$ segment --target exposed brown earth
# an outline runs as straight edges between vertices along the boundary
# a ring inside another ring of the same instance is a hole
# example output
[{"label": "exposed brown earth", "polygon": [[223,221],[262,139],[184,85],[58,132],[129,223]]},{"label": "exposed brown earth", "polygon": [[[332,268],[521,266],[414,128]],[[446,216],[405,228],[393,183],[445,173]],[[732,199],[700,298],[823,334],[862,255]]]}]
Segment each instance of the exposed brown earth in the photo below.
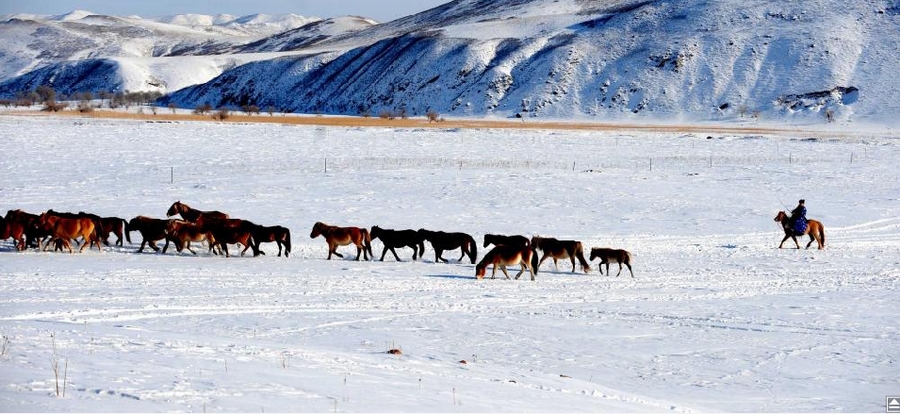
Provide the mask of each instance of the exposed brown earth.
[{"label": "exposed brown earth", "polygon": [[[430,121],[425,118],[402,118],[388,119],[377,117],[302,115],[287,114],[262,114],[249,116],[243,113],[232,113],[224,120],[213,119],[213,115],[181,114],[169,113],[168,109],[160,109],[157,114],[142,114],[112,110],[101,110],[85,113],[70,110],[51,113],[55,116],[67,116],[84,118],[144,120],[150,122],[200,121],[207,122],[242,123],[269,123],[289,125],[406,128],[432,128],[513,129],[578,130],[609,131],[635,131],[671,133],[722,134],[789,134],[794,135],[808,133],[824,136],[847,136],[846,132],[837,131],[805,130],[794,128],[781,128],[770,126],[674,124],[652,124],[576,121],[558,121],[471,119],[444,119],[437,121]],[[52,115],[48,112],[30,111],[11,111],[6,114],[39,115]]]}]

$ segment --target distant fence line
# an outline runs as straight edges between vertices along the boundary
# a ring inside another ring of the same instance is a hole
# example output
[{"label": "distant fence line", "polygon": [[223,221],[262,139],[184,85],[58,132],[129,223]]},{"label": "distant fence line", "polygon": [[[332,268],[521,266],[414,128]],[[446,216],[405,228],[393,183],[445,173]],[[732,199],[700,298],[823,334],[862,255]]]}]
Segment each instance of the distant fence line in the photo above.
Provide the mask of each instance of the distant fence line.
[{"label": "distant fence line", "polygon": [[267,165],[243,162],[218,161],[214,163],[194,164],[187,166],[173,165],[154,167],[158,169],[164,169],[167,176],[171,175],[171,179],[188,174],[231,173],[267,171],[276,171],[280,173],[303,173],[307,174],[368,171],[415,170],[435,171],[446,170],[519,170],[572,171],[577,172],[606,170],[647,171],[663,171],[674,168],[704,168],[739,166],[780,165],[787,167],[794,165],[834,164],[835,162],[856,163],[866,162],[866,158],[857,154],[840,154],[830,157],[802,157],[790,154],[768,155],[692,155],[634,156],[604,160],[590,159],[579,160],[547,159],[480,159],[445,157],[341,157],[313,159],[308,158],[277,162]]}]

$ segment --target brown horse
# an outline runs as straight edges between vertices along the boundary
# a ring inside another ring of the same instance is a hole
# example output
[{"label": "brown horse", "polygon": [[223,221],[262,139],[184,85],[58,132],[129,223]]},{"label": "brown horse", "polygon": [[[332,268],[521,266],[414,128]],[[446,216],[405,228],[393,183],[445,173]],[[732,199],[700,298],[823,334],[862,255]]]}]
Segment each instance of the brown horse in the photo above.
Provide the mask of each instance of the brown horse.
[{"label": "brown horse", "polygon": [[227,219],[229,218],[228,214],[218,211],[204,211],[195,209],[177,200],[167,211],[167,217],[171,217],[178,214],[185,220],[191,222],[197,222],[202,217],[222,219]]},{"label": "brown horse", "polygon": [[135,231],[140,232],[143,240],[137,253],[143,252],[145,245],[149,245],[154,251],[159,252],[160,248],[154,243],[157,241],[167,239],[167,231],[169,220],[161,219],[156,219],[144,216],[138,216],[131,219],[128,223],[126,233],[130,243],[130,232]]},{"label": "brown horse", "polygon": [[100,244],[100,238],[92,219],[85,217],[78,218],[72,217],[63,217],[45,212],[38,217],[37,227],[46,230],[50,229],[51,234],[51,238],[44,247],[44,251],[48,248],[51,241],[56,241],[73,253],[71,246],[69,241],[81,237],[85,240],[79,251],[80,252],[93,243],[97,243],[98,251],[102,251]]},{"label": "brown horse", "polygon": [[511,235],[485,234],[483,247],[487,248],[491,243],[497,246],[502,245],[530,246],[530,240],[524,236],[518,235]]},{"label": "brown horse", "polygon": [[590,260],[592,261],[599,257],[601,260],[598,268],[602,276],[603,272],[602,264],[606,264],[607,275],[609,275],[609,266],[611,262],[619,264],[619,271],[615,277],[619,276],[622,270],[622,265],[625,264],[629,270],[632,277],[634,277],[631,265],[631,254],[626,250],[606,248],[595,248],[597,247],[591,249]]},{"label": "brown horse", "polygon": [[457,232],[450,233],[441,231],[432,231],[419,228],[418,232],[424,239],[429,241],[435,251],[435,262],[442,262],[446,263],[449,262],[441,257],[444,250],[450,250],[461,249],[461,255],[458,261],[461,261],[467,254],[474,265],[477,257],[477,244],[472,236],[465,233]]},{"label": "brown horse", "polygon": [[99,231],[101,240],[106,246],[110,245],[108,240],[111,232],[118,237],[115,245],[119,246],[123,246],[123,234],[127,234],[124,230],[127,225],[127,221],[121,218],[115,217],[101,217],[94,214],[79,212],[78,215],[94,219],[95,225],[99,224]]},{"label": "brown horse", "polygon": [[583,252],[583,246],[580,241],[568,240],[558,240],[554,238],[547,238],[535,236],[531,238],[531,248],[541,250],[543,254],[538,263],[538,267],[548,258],[552,258],[557,271],[558,267],[557,260],[569,258],[572,264],[572,273],[576,272],[575,261],[576,257],[579,261],[585,274],[589,273],[591,269],[588,262],[585,258]]},{"label": "brown horse", "polygon": [[227,246],[227,244],[239,244],[245,246],[239,255],[243,256],[247,250],[254,246],[252,234],[256,224],[246,220],[238,219],[221,219],[205,217],[197,223],[207,234],[208,240],[211,240],[210,251],[217,245],[223,251],[226,257],[230,257]]},{"label": "brown horse", "polygon": [[14,246],[17,251],[21,251],[27,249],[26,239],[26,235],[29,229],[33,227],[33,223],[38,216],[32,214],[23,212],[20,210],[9,210],[6,215],[2,220],[2,225],[0,225],[0,240],[5,240],[11,237],[14,242]]},{"label": "brown horse", "polygon": [[259,248],[260,244],[264,242],[273,242],[277,243],[279,249],[278,258],[282,256],[282,247],[284,247],[284,256],[288,257],[291,251],[291,238],[289,229],[282,226],[266,226],[256,225],[252,231],[252,236],[254,243],[254,257],[264,253]]},{"label": "brown horse", "polygon": [[211,246],[215,243],[210,239],[211,235],[205,231],[197,224],[181,220],[168,220],[166,231],[166,242],[161,252],[166,254],[170,241],[174,242],[177,252],[182,252],[185,248],[193,254],[198,254],[190,248],[190,243],[205,241]]},{"label": "brown horse", "polygon": [[333,254],[343,258],[343,255],[336,251],[337,247],[353,244],[357,247],[357,255],[356,260],[360,259],[361,252],[365,260],[370,260],[370,255],[374,258],[371,248],[371,237],[369,232],[366,228],[352,227],[341,227],[330,225],[320,222],[316,222],[311,230],[310,238],[314,239],[320,235],[324,237],[329,247],[328,258],[329,261]]},{"label": "brown horse", "polygon": [[[8,211],[5,218],[8,224],[10,231],[10,236],[18,241],[17,250],[23,250],[33,246],[40,249],[40,239],[50,236],[50,230],[46,231],[39,229],[36,225],[39,215],[25,212],[19,209]],[[24,234],[24,241],[21,239]]]},{"label": "brown horse", "polygon": [[801,233],[794,231],[792,227],[792,223],[787,213],[783,211],[779,211],[774,220],[782,225],[785,235],[778,248],[782,248],[784,242],[790,237],[795,243],[798,249],[801,249],[796,237],[797,236],[809,235],[810,240],[806,246],[807,250],[814,240],[818,245],[818,249],[824,249],[825,245],[825,236],[824,227],[820,221],[809,219],[808,221],[808,225],[805,231]]},{"label": "brown horse", "polygon": [[476,266],[476,279],[483,279],[486,272],[486,266],[493,265],[492,275],[491,280],[495,278],[498,267],[503,272],[507,279],[510,279],[506,266],[513,265],[521,265],[520,271],[516,274],[515,278],[517,281],[526,269],[530,272],[532,281],[534,280],[538,270],[532,266],[534,252],[527,246],[519,246],[512,244],[501,244],[490,250]]},{"label": "brown horse", "polygon": [[394,248],[401,247],[409,247],[413,249],[413,260],[417,260],[424,252],[424,239],[417,231],[409,229],[403,230],[383,229],[378,226],[373,226],[370,233],[372,239],[380,239],[384,247],[380,261],[383,261],[387,251],[390,250],[397,261],[401,261]]}]

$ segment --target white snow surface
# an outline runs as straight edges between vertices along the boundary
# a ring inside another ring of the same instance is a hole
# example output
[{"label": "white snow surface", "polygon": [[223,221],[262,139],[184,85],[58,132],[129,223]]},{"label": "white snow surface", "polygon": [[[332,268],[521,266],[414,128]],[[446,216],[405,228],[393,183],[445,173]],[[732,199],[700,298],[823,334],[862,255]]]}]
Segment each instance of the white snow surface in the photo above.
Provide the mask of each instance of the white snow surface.
[{"label": "white snow surface", "polygon": [[[781,412],[882,411],[886,395],[899,393],[898,283],[900,275],[900,143],[894,131],[858,129],[736,133],[322,127],[200,122],[151,122],[21,116],[0,114],[0,209],[88,211],[104,216],[163,218],[174,200],[266,225],[285,225],[294,233],[291,257],[277,257],[275,244],[263,245],[266,256],[226,258],[207,254],[136,252],[141,236],[133,232],[132,243],[76,254],[14,250],[9,239],[0,243],[0,412],[687,412],[708,411]],[[484,233],[539,235],[583,241],[586,250],[602,245],[631,251],[635,277],[604,274],[573,272],[569,262],[544,262],[535,280],[474,279],[474,266],[449,251],[450,264],[436,263],[430,244],[422,260],[412,261],[409,249],[398,249],[402,261],[355,261],[355,249],[339,248],[346,258],[327,261],[325,241],[307,237],[316,220],[337,225],[468,232],[481,244]],[[778,210],[792,208],[798,198],[806,198],[810,217],[823,221],[827,235],[825,250],[777,249],[783,233],[773,219]]]}]

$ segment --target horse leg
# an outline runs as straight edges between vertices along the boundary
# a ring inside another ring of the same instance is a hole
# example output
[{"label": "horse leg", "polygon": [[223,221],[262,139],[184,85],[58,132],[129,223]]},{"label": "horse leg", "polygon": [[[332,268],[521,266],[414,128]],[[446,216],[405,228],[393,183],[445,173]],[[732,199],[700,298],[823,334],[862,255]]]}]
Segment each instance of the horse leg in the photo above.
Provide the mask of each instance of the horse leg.
[{"label": "horse leg", "polygon": [[630,263],[625,262],[625,264],[629,270],[630,273],[632,278],[634,278],[633,272]]},{"label": "horse leg", "polygon": [[437,249],[436,247],[435,252],[435,258],[436,256],[435,262],[438,263],[440,262],[447,263],[447,260],[442,258],[441,256],[443,251],[443,249]]},{"label": "horse leg", "polygon": [[618,278],[621,273],[622,269],[622,264],[623,263],[619,262],[619,271],[616,276],[616,278],[617,276]]},{"label": "horse leg", "polygon": [[466,248],[463,244],[462,246],[460,246],[461,251],[461,255],[459,259],[458,258],[458,262],[462,262],[462,261],[466,254],[467,253]]},{"label": "horse leg", "polygon": [[394,247],[390,247],[390,250],[397,261],[399,262],[401,261],[399,257],[396,252]]},{"label": "horse leg", "polygon": [[507,271],[507,269],[505,265],[501,265],[500,268],[501,270],[504,274],[505,275],[507,280],[511,280],[509,275]]},{"label": "horse leg", "polygon": [[780,244],[778,248],[780,249],[783,248],[783,243],[789,239],[791,237],[790,234],[786,234]]},{"label": "horse leg", "polygon": [[572,271],[573,275],[576,271],[575,256],[574,254],[570,254],[569,257],[571,261],[572,267]]}]

